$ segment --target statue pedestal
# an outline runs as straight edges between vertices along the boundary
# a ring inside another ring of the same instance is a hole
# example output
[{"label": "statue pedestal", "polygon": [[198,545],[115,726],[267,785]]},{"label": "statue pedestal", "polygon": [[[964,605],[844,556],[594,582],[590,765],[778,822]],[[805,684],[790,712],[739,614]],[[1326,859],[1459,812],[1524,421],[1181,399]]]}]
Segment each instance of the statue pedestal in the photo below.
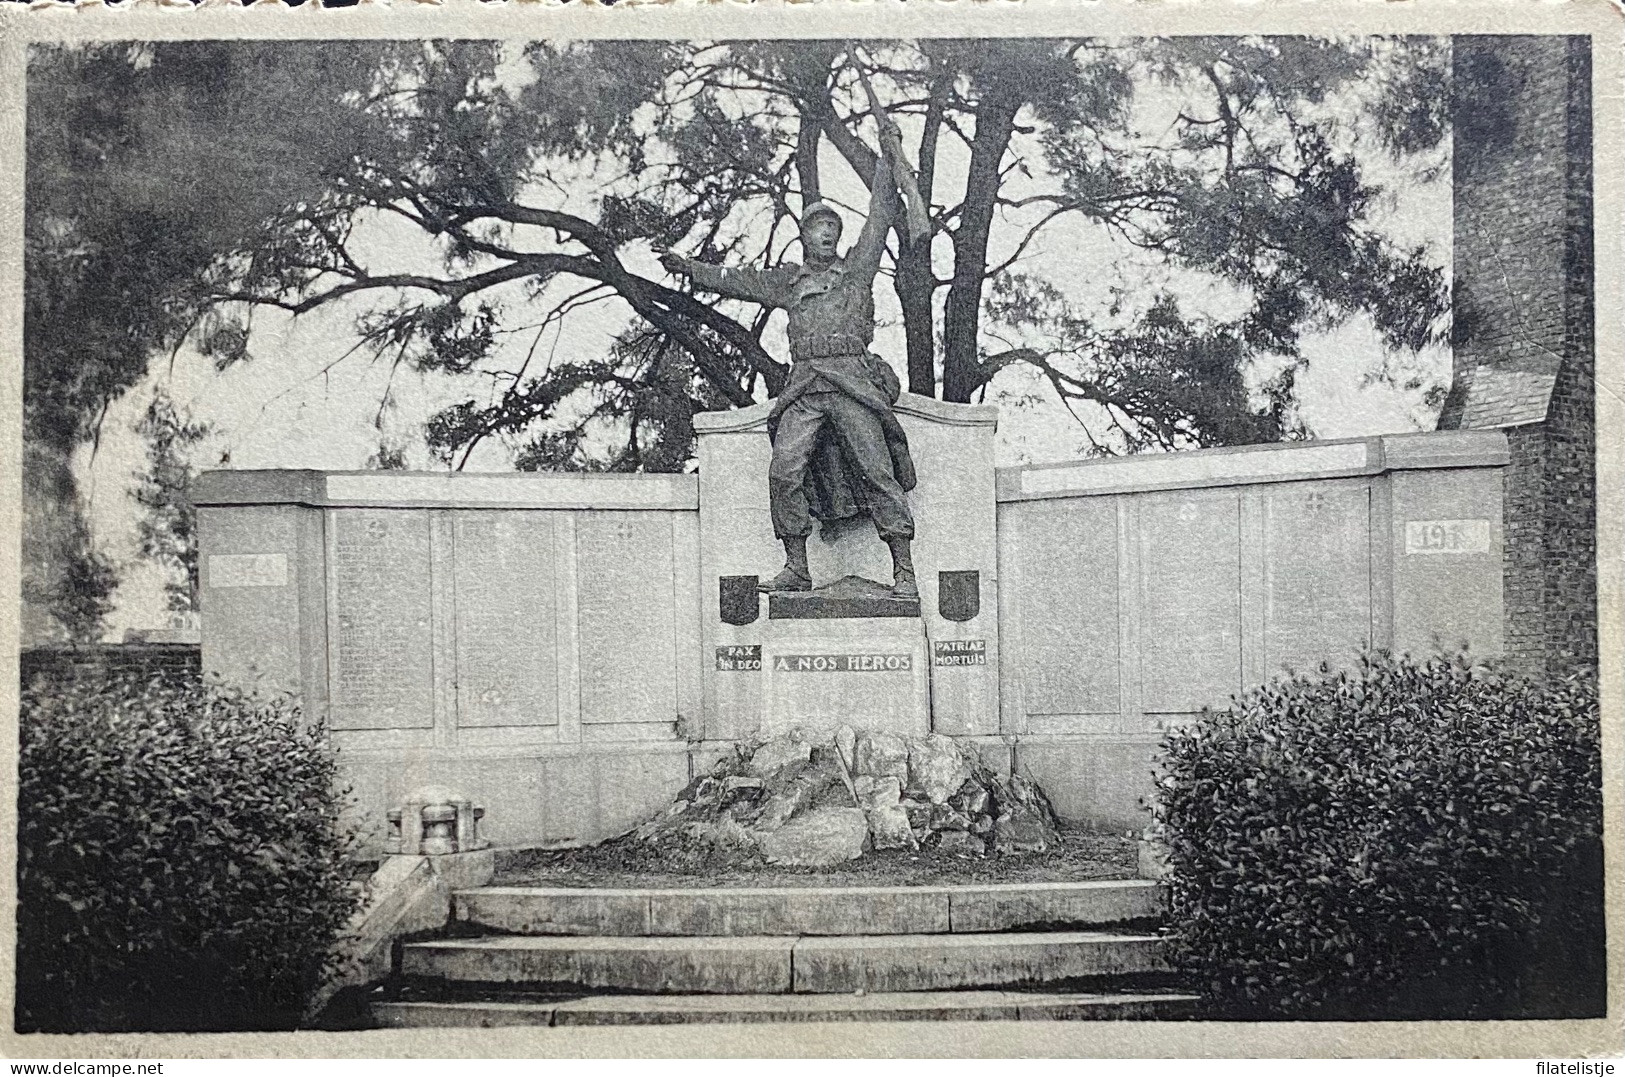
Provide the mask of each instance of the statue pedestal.
[{"label": "statue pedestal", "polygon": [[[838,613],[819,595],[777,595],[762,603],[743,588],[745,578],[771,578],[785,559],[771,524],[768,483],[771,448],[765,425],[772,403],[694,416],[699,464],[699,533],[704,715],[703,735],[712,740],[742,739],[765,729],[767,671],[761,663],[769,638],[782,639],[788,620],[819,619],[827,632],[838,619],[909,622],[932,643],[931,730],[955,736],[995,736],[1000,733],[999,580],[994,450],[997,409],[986,405],[951,404],[903,392],[894,410],[908,437],[920,484],[907,495],[917,524],[913,555],[921,597],[917,609],[896,613],[885,599],[866,610],[852,604]],[[862,517],[836,525],[821,521],[808,540],[808,559],[813,579],[820,583],[851,576],[890,581],[890,554],[869,519]],[[786,617],[810,602],[827,608],[820,617]],[[877,627],[890,647],[896,623]],[[790,704],[781,698],[772,705],[779,722]]]},{"label": "statue pedestal", "polygon": [[770,616],[762,633],[761,672],[763,688],[762,735],[771,736],[799,726],[812,731],[826,731],[840,725],[916,737],[930,732],[929,660],[924,627],[915,605],[876,595],[845,592],[885,589],[850,578],[826,590],[836,593],[776,594],[770,597]]},{"label": "statue pedestal", "polygon": [[892,596],[888,587],[862,577],[848,575],[833,583],[807,592],[776,592],[769,595],[769,620],[900,618],[920,619],[920,599],[899,599]]}]

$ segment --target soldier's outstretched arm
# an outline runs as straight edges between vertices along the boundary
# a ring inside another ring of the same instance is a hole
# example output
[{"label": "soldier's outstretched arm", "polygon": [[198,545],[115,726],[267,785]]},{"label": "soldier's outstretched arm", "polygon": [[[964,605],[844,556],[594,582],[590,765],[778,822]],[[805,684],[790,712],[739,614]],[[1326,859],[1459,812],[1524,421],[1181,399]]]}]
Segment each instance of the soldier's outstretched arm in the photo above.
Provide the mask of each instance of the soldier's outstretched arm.
[{"label": "soldier's outstretched arm", "polygon": [[884,152],[877,160],[875,171],[871,185],[871,195],[868,216],[857,241],[848,256],[848,263],[856,271],[867,274],[871,278],[877,273],[885,247],[887,234],[901,209],[901,202],[896,188],[891,164]]},{"label": "soldier's outstretched arm", "polygon": [[661,263],[668,271],[689,277],[698,288],[727,297],[773,306],[781,305],[779,274],[773,271],[726,267],[697,262],[669,251],[662,251],[659,255]]}]

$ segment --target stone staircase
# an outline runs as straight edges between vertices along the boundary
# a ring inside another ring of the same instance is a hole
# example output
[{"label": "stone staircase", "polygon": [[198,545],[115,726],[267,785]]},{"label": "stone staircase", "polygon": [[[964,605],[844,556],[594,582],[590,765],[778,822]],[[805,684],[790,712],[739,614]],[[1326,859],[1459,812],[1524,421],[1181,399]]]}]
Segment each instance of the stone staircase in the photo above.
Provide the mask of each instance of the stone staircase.
[{"label": "stone staircase", "polygon": [[1173,989],[1155,929],[1164,897],[1156,883],[1131,880],[910,887],[640,889],[587,889],[491,886],[454,893],[452,936],[403,945],[398,974],[371,1012],[383,1027],[623,1024],[700,1022],[929,1019],[966,1020],[1171,1018],[1189,1014],[1197,999]]}]

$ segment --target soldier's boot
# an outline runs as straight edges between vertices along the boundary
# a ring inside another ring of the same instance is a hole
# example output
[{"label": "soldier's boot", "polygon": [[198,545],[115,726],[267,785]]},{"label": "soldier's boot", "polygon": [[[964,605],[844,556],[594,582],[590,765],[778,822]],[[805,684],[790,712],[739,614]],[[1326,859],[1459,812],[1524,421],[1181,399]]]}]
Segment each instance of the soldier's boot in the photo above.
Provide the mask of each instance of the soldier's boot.
[{"label": "soldier's boot", "polygon": [[786,564],[779,574],[771,580],[759,585],[759,591],[766,593],[808,591],[813,588],[807,558],[807,536],[786,536],[782,539],[786,552]]},{"label": "soldier's boot", "polygon": [[911,539],[904,537],[886,539],[892,555],[894,578],[894,583],[890,593],[893,598],[909,600],[918,600],[919,594],[911,554]]}]

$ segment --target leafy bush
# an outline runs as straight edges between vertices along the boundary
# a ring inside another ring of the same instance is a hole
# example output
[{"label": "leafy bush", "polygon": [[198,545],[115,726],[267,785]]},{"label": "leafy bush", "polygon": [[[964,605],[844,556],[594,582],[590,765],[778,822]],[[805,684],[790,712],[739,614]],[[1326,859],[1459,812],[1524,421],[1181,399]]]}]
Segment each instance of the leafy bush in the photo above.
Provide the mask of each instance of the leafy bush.
[{"label": "leafy bush", "polygon": [[1446,657],[1420,662],[1374,653],[1352,671],[1277,682],[1166,736],[1157,816],[1169,847],[1173,957],[1229,1015],[1334,1018],[1391,1017],[1579,1016],[1602,1012],[1603,960],[1599,714],[1594,681],[1544,685]]},{"label": "leafy bush", "polygon": [[17,1028],[22,1031],[265,1029],[295,1025],[307,994],[325,973],[331,948],[355,906],[349,834],[340,824],[335,765],[321,731],[302,728],[298,711],[286,701],[249,696],[174,677],[148,679],[86,676],[24,691],[21,709]]}]

